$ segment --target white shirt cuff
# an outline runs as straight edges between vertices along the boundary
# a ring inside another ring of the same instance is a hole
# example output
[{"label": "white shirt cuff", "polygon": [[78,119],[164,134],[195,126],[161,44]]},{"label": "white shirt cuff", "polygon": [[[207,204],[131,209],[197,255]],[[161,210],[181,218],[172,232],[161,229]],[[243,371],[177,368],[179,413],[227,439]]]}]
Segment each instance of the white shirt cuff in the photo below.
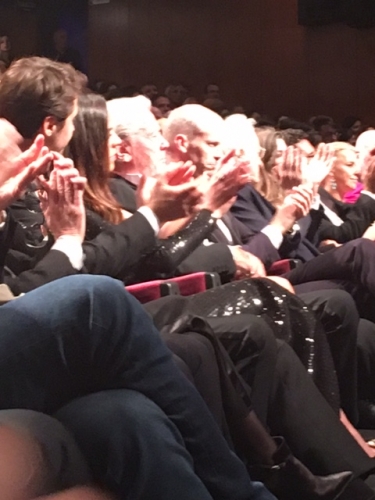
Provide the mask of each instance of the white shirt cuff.
[{"label": "white shirt cuff", "polygon": [[83,266],[83,259],[84,261],[83,250],[81,240],[79,236],[69,235],[61,236],[57,239],[52,247],[53,250],[57,250],[65,254],[68,258],[73,268],[77,270],[81,270]]},{"label": "white shirt cuff", "polygon": [[274,247],[278,250],[280,247],[283,241],[283,235],[281,231],[277,228],[273,226],[269,225],[265,227],[260,231],[268,237]]},{"label": "white shirt cuff", "polygon": [[160,228],[160,224],[158,220],[158,219],[154,213],[150,208],[146,206],[141,206],[137,211],[143,215],[149,223],[154,231],[156,236],[159,232]]}]

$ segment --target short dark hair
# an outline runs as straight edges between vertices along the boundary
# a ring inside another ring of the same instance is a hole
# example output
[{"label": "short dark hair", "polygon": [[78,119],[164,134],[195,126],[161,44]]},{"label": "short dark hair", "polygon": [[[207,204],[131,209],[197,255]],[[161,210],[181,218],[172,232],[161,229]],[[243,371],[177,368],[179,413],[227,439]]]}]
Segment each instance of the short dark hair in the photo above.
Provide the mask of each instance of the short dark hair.
[{"label": "short dark hair", "polygon": [[308,134],[304,131],[300,129],[288,128],[289,129],[280,130],[279,132],[281,136],[282,139],[286,142],[287,146],[291,146],[296,144],[302,140],[305,139],[309,140],[308,139]]},{"label": "short dark hair", "polygon": [[0,116],[12,123],[22,136],[27,139],[32,139],[37,133],[46,117],[53,116],[57,121],[62,122],[72,113],[75,101],[80,93],[81,85],[74,68],[67,64],[57,62],[41,57],[30,57],[20,59],[12,63],[0,81]]},{"label": "short dark hair", "polygon": [[313,127],[316,131],[320,131],[321,127],[325,125],[334,125],[334,121],[331,117],[323,115],[319,115],[319,116],[314,117],[311,121]]}]

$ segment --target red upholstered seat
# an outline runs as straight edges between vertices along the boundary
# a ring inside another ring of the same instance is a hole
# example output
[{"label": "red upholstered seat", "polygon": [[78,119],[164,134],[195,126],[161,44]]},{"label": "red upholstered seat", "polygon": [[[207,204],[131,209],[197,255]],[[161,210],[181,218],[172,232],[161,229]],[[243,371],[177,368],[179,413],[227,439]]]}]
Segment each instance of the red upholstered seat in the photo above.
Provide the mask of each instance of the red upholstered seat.
[{"label": "red upholstered seat", "polygon": [[208,273],[201,272],[165,280],[158,280],[127,286],[126,289],[129,292],[142,303],[145,303],[162,297],[167,295],[178,294],[186,296],[201,292],[213,287],[220,285],[220,279],[218,275],[214,273]]},{"label": "red upholstered seat", "polygon": [[299,265],[300,261],[293,259],[283,259],[285,260],[281,260],[274,263],[268,273],[269,275],[274,276],[280,276],[295,268]]}]

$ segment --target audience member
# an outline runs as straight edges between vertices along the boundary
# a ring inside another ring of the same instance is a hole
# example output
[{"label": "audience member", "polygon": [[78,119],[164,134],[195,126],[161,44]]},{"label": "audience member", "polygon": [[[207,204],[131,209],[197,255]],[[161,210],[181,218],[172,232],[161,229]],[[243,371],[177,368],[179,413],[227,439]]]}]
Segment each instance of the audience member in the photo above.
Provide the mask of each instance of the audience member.
[{"label": "audience member", "polygon": [[67,31],[63,29],[59,29],[54,32],[53,37],[53,45],[47,55],[52,59],[59,62],[71,64],[76,70],[82,71],[82,59],[80,54],[78,50],[73,48],[69,46],[68,37]]},{"label": "audience member", "polygon": [[11,49],[11,45],[10,38],[6,35],[0,35],[0,61],[4,64],[6,68],[11,64],[12,60]]},{"label": "audience member", "polygon": [[180,83],[178,84],[169,84],[165,90],[165,95],[169,98],[172,108],[173,109],[182,105],[185,101],[188,96],[188,92],[185,86]]},{"label": "audience member", "polygon": [[319,133],[321,137],[323,142],[327,143],[334,142],[338,140],[338,136],[337,132],[336,127],[332,118],[327,116],[320,115],[315,117],[310,121],[314,129]]},{"label": "audience member", "polygon": [[220,90],[218,85],[214,83],[207,84],[204,90],[204,99],[220,99]]},{"label": "audience member", "polygon": [[161,117],[167,118],[171,110],[171,105],[170,101],[168,97],[164,95],[157,95],[153,100],[152,102],[153,106],[154,106],[159,109],[161,113]]},{"label": "audience member", "polygon": [[362,125],[360,118],[353,116],[348,116],[342,121],[341,131],[339,139],[341,141],[348,142],[352,145],[355,146],[358,137],[363,130]]},{"label": "audience member", "polygon": [[151,101],[156,98],[158,94],[158,90],[155,84],[150,83],[146,83],[148,84],[143,85],[140,90],[140,93],[146,97]]},{"label": "audience member", "polygon": [[203,106],[217,113],[218,115],[223,116],[223,113],[226,108],[224,103],[221,99],[217,98],[208,98],[203,101]]}]

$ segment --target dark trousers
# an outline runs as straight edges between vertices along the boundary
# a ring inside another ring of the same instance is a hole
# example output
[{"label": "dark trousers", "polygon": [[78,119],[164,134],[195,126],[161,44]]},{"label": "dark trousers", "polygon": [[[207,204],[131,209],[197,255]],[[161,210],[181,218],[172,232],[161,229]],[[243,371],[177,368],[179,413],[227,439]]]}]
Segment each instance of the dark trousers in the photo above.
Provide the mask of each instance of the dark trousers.
[{"label": "dark trousers", "polygon": [[121,283],[105,277],[76,276],[63,279],[40,288],[0,308],[1,331],[0,336],[0,408],[27,408],[52,413],[76,398],[95,392],[111,389],[125,388],[138,392],[152,400],[173,422],[183,438],[186,447],[193,459],[195,472],[213,498],[232,499],[270,499],[274,497],[261,485],[252,483],[243,464],[229,449],[214,420],[197,392],[175,365],[170,352],[161,340],[160,335],[138,302],[125,291]]},{"label": "dark trousers", "polygon": [[375,324],[367,320],[361,319],[359,323],[357,344],[358,364],[358,398],[361,400],[367,400],[375,402]]},{"label": "dark trousers", "polygon": [[163,333],[162,337],[168,347],[174,354],[174,359],[177,363],[179,367],[194,385],[204,400],[211,413],[222,431],[226,430],[226,425],[225,421],[220,383],[220,377],[214,348],[212,344],[206,337],[194,332],[190,332],[185,335],[180,335]]},{"label": "dark trousers", "polygon": [[151,500],[174,500],[178,498],[183,500],[208,499],[212,498],[198,477],[194,474],[194,463],[184,444],[184,440],[175,425],[166,416],[157,405],[143,395],[136,392],[122,389],[106,391],[85,396],[73,401],[57,412],[56,417],[71,431],[84,454],[93,472],[95,481],[108,488],[121,499],[136,500],[140,499]]},{"label": "dark trousers", "polygon": [[[367,474],[374,469],[374,462],[362,450],[343,426],[316,386],[293,350],[287,345],[276,341],[274,333],[264,320],[249,314],[242,314],[237,316],[218,318],[205,318],[213,333],[225,346],[231,356],[238,360],[237,367],[240,376],[250,385],[252,407],[264,425],[269,427],[271,434],[275,435],[280,434],[285,437],[293,452],[308,466],[320,474],[327,474],[344,470],[352,470],[357,477]],[[304,297],[324,323],[328,337],[332,337],[332,346],[337,339],[337,354],[339,358],[342,342],[344,359],[351,358],[342,364],[344,374],[346,365],[352,370],[352,360],[355,349],[356,326],[351,323],[351,314],[354,303],[349,295],[342,291],[328,291],[324,293],[311,293]],[[164,324],[172,325],[178,317],[184,314],[189,305],[189,298],[176,296],[162,299],[156,303],[147,303],[147,309],[153,316],[160,329]],[[356,380],[356,373],[348,374],[348,400],[352,403],[353,394],[351,376]],[[224,407],[228,408],[224,393],[223,398]],[[184,334],[176,334],[177,342]],[[234,417],[234,410],[229,417]]]},{"label": "dark trousers", "polygon": [[27,498],[33,498],[54,493],[74,486],[89,484],[91,480],[91,474],[82,454],[73,438],[65,428],[55,419],[43,414],[28,410],[1,410],[0,415],[0,433],[2,437],[0,449],[0,490],[2,499]]},{"label": "dark trousers", "polygon": [[[316,257],[310,261],[298,266],[284,276],[294,285],[302,285],[305,291],[317,290],[330,288],[341,288],[350,292],[355,299],[361,315],[364,315],[370,319],[375,320],[375,315],[372,304],[375,294],[375,246],[373,242],[369,240],[360,238],[346,243],[340,247],[336,248]],[[365,297],[366,292],[370,294],[371,298]]]},{"label": "dark trousers", "polygon": [[355,303],[350,295],[344,290],[322,290],[308,293],[298,294],[299,296],[317,316],[322,324],[327,337],[337,376],[339,386],[341,406],[350,420],[355,425],[358,420],[357,397],[357,358],[356,354],[357,334],[359,322],[359,317]]}]

